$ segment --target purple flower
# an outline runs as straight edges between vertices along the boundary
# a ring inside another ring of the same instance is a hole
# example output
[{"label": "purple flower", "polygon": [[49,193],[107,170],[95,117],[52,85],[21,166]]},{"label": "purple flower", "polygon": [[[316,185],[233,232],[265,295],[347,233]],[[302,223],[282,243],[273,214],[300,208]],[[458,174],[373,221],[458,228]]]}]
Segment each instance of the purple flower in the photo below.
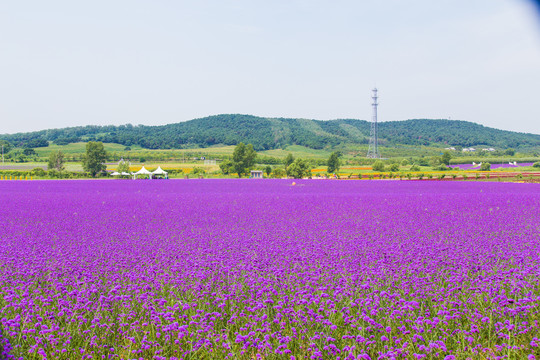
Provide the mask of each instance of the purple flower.
[{"label": "purple flower", "polygon": [[[0,181],[2,204],[0,234],[0,281],[2,285],[0,331],[0,348],[14,358],[94,358],[164,359],[173,354],[178,358],[263,358],[273,353],[289,358],[343,359],[379,357],[424,359],[430,356],[455,360],[452,338],[458,339],[457,348],[467,347],[471,354],[489,349],[492,356],[523,357],[523,351],[538,346],[536,314],[537,284],[529,280],[536,278],[540,255],[538,236],[538,206],[540,194],[537,184],[486,183],[471,181],[300,181],[292,188],[289,181],[197,180],[162,181]],[[495,346],[481,334],[490,328],[500,341]]]}]

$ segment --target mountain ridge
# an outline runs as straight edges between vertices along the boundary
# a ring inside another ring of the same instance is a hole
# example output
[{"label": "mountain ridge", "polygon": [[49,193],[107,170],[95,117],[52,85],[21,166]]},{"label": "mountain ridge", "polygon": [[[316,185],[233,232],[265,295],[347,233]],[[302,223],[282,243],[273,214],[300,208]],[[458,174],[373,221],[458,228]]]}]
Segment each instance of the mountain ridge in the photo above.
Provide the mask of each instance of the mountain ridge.
[{"label": "mountain ridge", "polygon": [[[330,148],[347,144],[365,144],[369,143],[370,121],[354,119],[317,120],[293,118],[270,118],[239,114],[221,114],[165,125],[107,125],[103,126],[93,125],[71,127],[30,132],[0,135],[0,139],[8,141],[17,147],[33,147],[46,146],[51,142],[61,145],[81,141],[101,141],[121,144],[125,146],[138,145],[147,149],[201,148],[219,145],[234,145],[240,142],[252,143],[257,151],[281,148],[291,145],[300,145],[315,149]],[[407,120],[379,122],[378,126],[380,146],[405,145],[432,146],[461,146],[466,147],[482,145],[499,148],[521,148],[540,147],[540,135],[496,129],[468,121],[439,119],[411,119]]]}]

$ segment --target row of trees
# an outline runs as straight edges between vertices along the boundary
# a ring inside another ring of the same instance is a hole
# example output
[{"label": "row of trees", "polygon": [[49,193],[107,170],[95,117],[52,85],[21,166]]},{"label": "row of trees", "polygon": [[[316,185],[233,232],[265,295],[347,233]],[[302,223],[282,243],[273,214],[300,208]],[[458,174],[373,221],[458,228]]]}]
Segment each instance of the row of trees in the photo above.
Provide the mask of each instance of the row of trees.
[{"label": "row of trees", "polygon": [[[240,142],[235,148],[231,159],[224,160],[219,166],[223,174],[227,175],[235,173],[240,177],[247,176],[254,167],[256,162],[257,154],[251,144],[246,145]],[[269,177],[272,172],[275,177],[280,177],[285,176],[296,178],[302,178],[311,176],[312,165],[310,161],[299,158],[295,159],[290,152],[283,161],[284,168],[273,168],[267,165],[264,170]],[[338,171],[340,167],[340,162],[341,152],[333,152],[330,156],[327,162],[328,172],[332,173]]]},{"label": "row of trees", "polygon": [[[240,177],[247,176],[254,167],[257,156],[252,144],[239,143],[234,150],[232,158],[224,161],[220,165],[221,170],[225,175],[235,173]],[[102,143],[89,141],[86,145],[86,151],[83,157],[83,169],[93,177],[106,170],[105,162],[107,158],[107,154]],[[295,178],[311,177],[311,172],[312,166],[311,162],[300,158],[295,158],[289,152],[284,161],[284,169],[273,169],[269,165],[264,169],[268,176],[273,172],[278,176],[286,175]],[[65,170],[65,154],[61,151],[51,152],[48,161],[48,169],[56,171],[60,173]],[[339,171],[341,153],[335,152],[330,155],[327,163],[329,173]],[[129,172],[129,163],[125,161],[119,163],[117,171],[122,172]]]},{"label": "row of trees", "polygon": [[[107,155],[102,142],[88,142],[86,145],[86,151],[82,159],[83,169],[93,177],[106,170],[106,166],[105,163]],[[50,152],[48,163],[48,170],[54,170],[60,172],[65,171],[65,155],[62,151]],[[122,171],[129,171],[129,165],[127,165],[127,169]]]}]

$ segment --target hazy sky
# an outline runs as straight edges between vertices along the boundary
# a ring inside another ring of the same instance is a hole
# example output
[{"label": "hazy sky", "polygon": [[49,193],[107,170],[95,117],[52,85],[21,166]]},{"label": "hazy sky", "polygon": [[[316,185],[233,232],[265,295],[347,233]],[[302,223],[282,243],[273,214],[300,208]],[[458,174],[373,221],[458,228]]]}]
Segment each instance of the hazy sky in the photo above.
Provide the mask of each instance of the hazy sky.
[{"label": "hazy sky", "polygon": [[324,119],[348,118],[371,119],[371,89],[377,85],[380,95],[379,119],[383,121],[416,118],[446,118],[466,120],[502,129],[540,133],[540,17],[532,3],[522,0],[221,0],[165,1],[113,0],[71,1],[0,1],[0,134],[90,124],[165,124],[222,113],[238,113],[274,117],[294,117]]}]

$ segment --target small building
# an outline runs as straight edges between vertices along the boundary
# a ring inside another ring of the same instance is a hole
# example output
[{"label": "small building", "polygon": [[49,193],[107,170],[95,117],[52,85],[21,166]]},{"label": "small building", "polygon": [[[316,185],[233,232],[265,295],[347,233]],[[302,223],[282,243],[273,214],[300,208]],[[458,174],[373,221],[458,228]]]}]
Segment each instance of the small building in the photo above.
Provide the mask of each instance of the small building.
[{"label": "small building", "polygon": [[250,173],[250,178],[257,179],[262,179],[263,177],[263,171],[261,170],[251,170]]}]

